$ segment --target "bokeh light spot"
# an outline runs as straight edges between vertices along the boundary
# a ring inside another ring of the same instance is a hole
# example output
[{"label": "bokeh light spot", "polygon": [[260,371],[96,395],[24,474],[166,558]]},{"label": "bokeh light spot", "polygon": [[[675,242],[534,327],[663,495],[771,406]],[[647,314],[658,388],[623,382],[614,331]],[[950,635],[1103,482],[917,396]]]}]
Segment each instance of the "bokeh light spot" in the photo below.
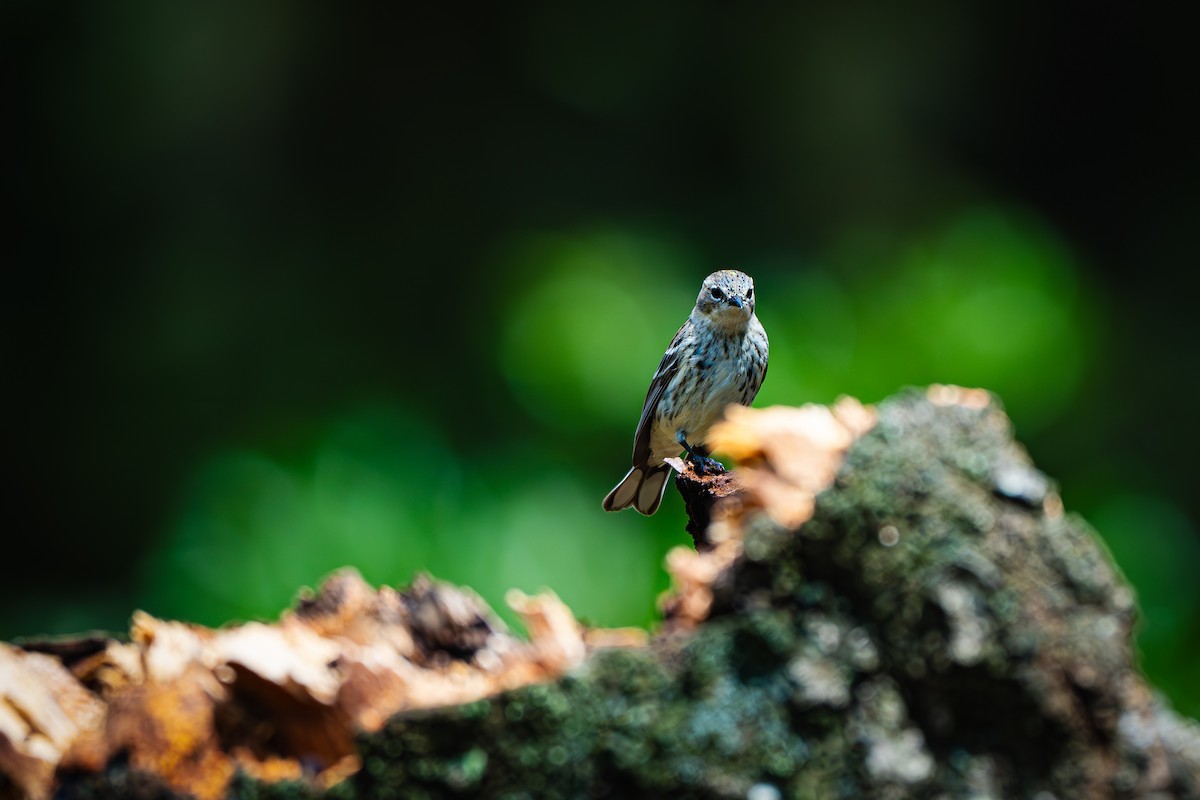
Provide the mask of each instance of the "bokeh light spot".
[{"label": "bokeh light spot", "polygon": [[687,255],[658,241],[625,234],[604,233],[561,239],[552,245],[524,251],[539,255],[542,262],[528,268],[534,273],[509,304],[502,325],[499,359],[504,374],[520,402],[541,420],[559,426],[572,427],[635,421],[658,359],[692,308],[696,288],[680,276],[693,272],[697,288],[705,273],[699,268],[687,269]]}]

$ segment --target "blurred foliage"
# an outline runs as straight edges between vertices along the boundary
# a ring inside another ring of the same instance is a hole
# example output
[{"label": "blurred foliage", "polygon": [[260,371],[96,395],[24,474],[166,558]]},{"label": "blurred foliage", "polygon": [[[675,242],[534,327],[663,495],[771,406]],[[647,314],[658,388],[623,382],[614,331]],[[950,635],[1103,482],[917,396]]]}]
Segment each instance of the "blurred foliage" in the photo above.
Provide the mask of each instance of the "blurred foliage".
[{"label": "blurred foliage", "polygon": [[[1138,590],[1145,618],[1140,639],[1149,673],[1185,712],[1200,714],[1200,614],[1198,501],[1191,476],[1197,374],[1179,356],[1195,350],[1194,288],[1174,269],[1191,242],[1195,185],[1174,154],[1196,139],[1183,124],[1146,125],[1163,114],[1139,92],[1111,93],[1114,77],[1152,86],[1177,75],[1163,59],[1128,59],[1108,45],[1134,26],[1088,14],[1095,36],[1073,15],[1040,8],[1034,25],[1002,4],[923,4],[919,13],[877,1],[866,10],[835,5],[733,9],[718,3],[494,8],[467,22],[441,10],[379,12],[315,6],[76,4],[49,15],[37,4],[9,4],[4,29],[14,80],[16,226],[23,263],[6,294],[15,390],[7,397],[19,462],[14,517],[24,520],[2,586],[0,636],[124,626],[131,607],[208,623],[275,615],[299,588],[348,563],[372,581],[403,585],[419,569],[473,587],[499,609],[506,589],[552,587],[582,616],[601,625],[651,624],[667,548],[688,542],[674,491],[654,518],[600,512],[600,499],[624,472],[648,379],[708,271],[734,265],[754,275],[773,358],[758,404],[828,402],[845,393],[873,402],[907,385],[954,382],[997,392],[1039,464],[1060,481],[1068,507],[1091,519]],[[1082,72],[1059,69],[1065,47]]]},{"label": "blurred foliage", "polygon": [[[203,468],[186,495],[175,526],[145,566],[146,603],[157,613],[217,623],[230,619],[269,617],[289,602],[297,589],[341,565],[355,565],[372,583],[406,584],[419,569],[471,586],[503,612],[503,594],[513,586],[530,592],[553,585],[578,614],[602,624],[646,624],[650,618],[649,597],[663,587],[651,541],[631,515],[609,520],[593,512],[594,498],[579,478],[548,468],[542,459],[527,457],[470,465],[467,458],[454,455],[411,416],[395,408],[361,410],[339,419],[319,439],[312,454],[285,464],[254,453],[223,453]],[[604,576],[620,575],[626,591],[614,593]]]}]

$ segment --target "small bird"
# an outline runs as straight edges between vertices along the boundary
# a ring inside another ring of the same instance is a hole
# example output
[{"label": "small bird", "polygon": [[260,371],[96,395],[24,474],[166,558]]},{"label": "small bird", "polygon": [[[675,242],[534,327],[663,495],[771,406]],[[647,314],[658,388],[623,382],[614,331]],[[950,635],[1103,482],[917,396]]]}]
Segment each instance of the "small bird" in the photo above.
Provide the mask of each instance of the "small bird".
[{"label": "small bird", "polygon": [[751,404],[766,375],[768,363],[768,338],[755,313],[755,298],[752,278],[740,271],[728,269],[710,274],[704,281],[691,314],[670,343],[651,381],[635,436],[631,469],[603,501],[604,510],[617,511],[631,506],[644,515],[653,515],[661,503],[670,469],[663,459],[679,455],[681,448],[698,473],[723,472],[725,467],[710,457],[705,442],[709,430],[730,403]]}]

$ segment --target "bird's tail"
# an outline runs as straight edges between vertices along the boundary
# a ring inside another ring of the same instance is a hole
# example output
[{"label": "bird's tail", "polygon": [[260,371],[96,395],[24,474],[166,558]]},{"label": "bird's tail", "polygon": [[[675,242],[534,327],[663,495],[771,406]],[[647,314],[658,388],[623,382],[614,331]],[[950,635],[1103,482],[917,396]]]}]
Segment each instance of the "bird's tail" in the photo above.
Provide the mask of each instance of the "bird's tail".
[{"label": "bird's tail", "polygon": [[665,492],[666,483],[670,468],[667,464],[652,468],[647,465],[633,466],[623,479],[607,496],[602,503],[606,511],[617,511],[632,506],[640,513],[648,516],[654,514],[658,508]]}]

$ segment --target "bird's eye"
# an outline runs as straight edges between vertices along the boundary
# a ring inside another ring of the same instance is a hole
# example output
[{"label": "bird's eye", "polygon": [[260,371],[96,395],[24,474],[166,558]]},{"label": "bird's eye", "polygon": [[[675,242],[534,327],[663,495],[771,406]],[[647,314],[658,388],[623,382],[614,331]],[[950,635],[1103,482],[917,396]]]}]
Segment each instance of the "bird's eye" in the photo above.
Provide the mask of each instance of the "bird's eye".
[{"label": "bird's eye", "polygon": [[753,300],[754,294],[754,289],[750,288],[748,291],[746,296],[748,300]]},{"label": "bird's eye", "polygon": [[721,289],[713,286],[710,290],[710,297],[714,300],[718,301],[724,299],[724,293]]}]

